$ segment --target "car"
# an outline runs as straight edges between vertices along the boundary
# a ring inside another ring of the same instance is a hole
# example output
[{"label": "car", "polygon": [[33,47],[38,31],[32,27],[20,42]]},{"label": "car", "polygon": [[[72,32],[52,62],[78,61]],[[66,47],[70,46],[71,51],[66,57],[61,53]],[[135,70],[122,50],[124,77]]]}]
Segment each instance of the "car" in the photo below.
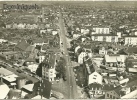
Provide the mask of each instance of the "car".
[{"label": "car", "polygon": [[17,70],[18,73],[22,73],[23,71],[19,69],[17,69]]}]

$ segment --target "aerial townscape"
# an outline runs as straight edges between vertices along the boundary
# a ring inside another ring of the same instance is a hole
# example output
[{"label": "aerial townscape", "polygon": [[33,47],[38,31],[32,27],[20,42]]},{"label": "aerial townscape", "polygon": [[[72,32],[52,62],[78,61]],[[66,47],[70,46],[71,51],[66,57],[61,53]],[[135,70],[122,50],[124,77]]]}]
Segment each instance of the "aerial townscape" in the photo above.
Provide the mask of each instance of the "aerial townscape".
[{"label": "aerial townscape", "polygon": [[[137,98],[137,1],[66,1],[15,1],[0,1],[0,99],[133,99]],[[14,5],[18,4],[29,5],[34,4],[38,9],[17,9]],[[3,8],[3,4],[10,5],[8,9]]]}]

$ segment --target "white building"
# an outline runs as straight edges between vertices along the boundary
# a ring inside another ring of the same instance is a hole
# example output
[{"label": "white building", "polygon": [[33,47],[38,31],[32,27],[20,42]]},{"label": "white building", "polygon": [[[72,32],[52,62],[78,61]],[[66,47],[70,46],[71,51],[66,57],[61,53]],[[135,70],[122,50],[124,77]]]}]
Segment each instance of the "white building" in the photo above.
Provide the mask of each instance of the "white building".
[{"label": "white building", "polygon": [[83,58],[87,56],[87,53],[85,52],[81,52],[79,56],[78,57],[78,62],[79,64],[83,64]]},{"label": "white building", "polygon": [[28,69],[29,68],[31,72],[36,72],[37,68],[38,68],[38,64],[30,64],[32,65],[28,65]]},{"label": "white building", "polygon": [[93,29],[94,33],[93,31],[92,34],[110,34],[110,30],[107,26],[106,28],[104,27],[94,27]]},{"label": "white building", "polygon": [[125,40],[125,45],[137,45],[137,36],[126,36],[124,40]]},{"label": "white building", "polygon": [[118,42],[118,36],[117,35],[105,34],[93,34],[91,37],[92,41],[99,41],[110,42],[114,42],[114,43]]},{"label": "white building", "polygon": [[97,72],[96,71],[94,72],[93,73],[89,75],[88,81],[88,85],[94,83],[102,84],[103,77]]}]

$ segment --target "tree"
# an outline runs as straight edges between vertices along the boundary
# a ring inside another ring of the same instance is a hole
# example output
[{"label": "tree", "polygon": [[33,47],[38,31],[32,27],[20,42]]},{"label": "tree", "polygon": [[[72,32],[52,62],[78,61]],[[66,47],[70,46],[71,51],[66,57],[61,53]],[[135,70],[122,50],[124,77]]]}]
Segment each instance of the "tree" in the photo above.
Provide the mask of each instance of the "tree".
[{"label": "tree", "polygon": [[66,60],[65,59],[61,57],[59,62],[57,63],[56,70],[58,73],[57,75],[59,78],[67,76],[66,75],[66,68],[65,70]]},{"label": "tree", "polygon": [[40,77],[42,77],[42,69],[43,63],[40,63],[36,71],[36,74]]}]

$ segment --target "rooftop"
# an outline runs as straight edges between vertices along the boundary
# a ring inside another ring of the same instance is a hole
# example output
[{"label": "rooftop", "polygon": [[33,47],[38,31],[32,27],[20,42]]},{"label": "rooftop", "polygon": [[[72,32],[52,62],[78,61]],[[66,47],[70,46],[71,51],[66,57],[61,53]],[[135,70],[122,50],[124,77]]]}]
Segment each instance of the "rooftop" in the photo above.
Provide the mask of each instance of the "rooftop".
[{"label": "rooftop", "polygon": [[0,70],[0,74],[5,76],[10,75],[12,75],[14,73],[6,69],[1,67]]}]

